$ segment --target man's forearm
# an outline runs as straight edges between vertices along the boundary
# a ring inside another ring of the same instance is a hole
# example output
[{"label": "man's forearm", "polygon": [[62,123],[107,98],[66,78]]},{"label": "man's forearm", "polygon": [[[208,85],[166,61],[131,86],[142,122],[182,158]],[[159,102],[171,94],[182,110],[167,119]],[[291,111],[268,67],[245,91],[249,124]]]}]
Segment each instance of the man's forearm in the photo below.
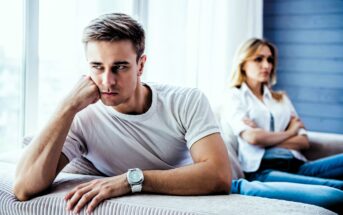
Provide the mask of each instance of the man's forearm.
[{"label": "man's forearm", "polygon": [[231,173],[229,164],[224,164],[223,168],[219,168],[208,163],[204,162],[200,162],[195,164],[170,170],[156,170],[144,171],[144,177],[143,190],[144,192],[159,193],[175,195],[201,195],[213,193],[227,193],[230,191],[231,183]]},{"label": "man's forearm", "polygon": [[20,161],[17,166],[14,190],[14,192],[19,199],[24,200],[46,189],[52,182],[56,176],[58,163],[61,155],[61,151],[67,135],[76,112],[67,106],[63,105],[54,115],[47,125],[32,142],[25,151]]}]

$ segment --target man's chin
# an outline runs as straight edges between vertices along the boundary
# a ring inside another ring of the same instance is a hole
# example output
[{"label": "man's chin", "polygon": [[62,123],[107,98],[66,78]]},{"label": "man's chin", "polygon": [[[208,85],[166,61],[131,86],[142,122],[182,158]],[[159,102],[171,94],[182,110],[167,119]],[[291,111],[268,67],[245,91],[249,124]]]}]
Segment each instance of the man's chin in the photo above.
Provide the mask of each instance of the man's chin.
[{"label": "man's chin", "polygon": [[117,101],[113,101],[101,98],[102,103],[107,106],[116,106],[120,104],[121,103]]}]

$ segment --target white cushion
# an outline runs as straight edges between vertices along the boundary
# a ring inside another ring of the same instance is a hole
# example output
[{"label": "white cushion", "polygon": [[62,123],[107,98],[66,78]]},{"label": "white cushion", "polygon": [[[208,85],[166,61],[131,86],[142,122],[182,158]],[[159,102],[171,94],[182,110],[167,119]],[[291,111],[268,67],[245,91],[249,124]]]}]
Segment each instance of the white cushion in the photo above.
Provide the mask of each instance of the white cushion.
[{"label": "white cushion", "polygon": [[[249,214],[255,215],[274,214],[285,214],[289,215],[306,214],[334,214],[323,208],[312,205],[287,201],[240,195],[221,195],[199,196],[180,196],[164,195],[138,194],[136,195],[130,195],[108,199],[102,202],[96,209],[93,214],[98,215],[116,214],[121,215],[130,215],[134,214],[141,215],[201,215],[209,214],[218,215],[234,214],[238,215]],[[0,162],[0,215],[34,214],[55,215],[68,215],[72,213],[66,211],[66,202],[64,199],[65,194],[79,184],[100,177],[63,173],[59,174],[50,189],[46,192],[29,201],[21,202],[17,201],[12,192],[13,181],[15,165]],[[85,214],[85,208],[83,208],[80,214]]]}]

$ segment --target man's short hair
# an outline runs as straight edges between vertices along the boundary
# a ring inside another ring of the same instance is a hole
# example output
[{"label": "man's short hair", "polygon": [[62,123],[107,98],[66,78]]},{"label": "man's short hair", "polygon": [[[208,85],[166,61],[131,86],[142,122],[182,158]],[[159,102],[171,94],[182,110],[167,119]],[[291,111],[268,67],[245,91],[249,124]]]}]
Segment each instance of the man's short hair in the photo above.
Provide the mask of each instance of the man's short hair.
[{"label": "man's short hair", "polygon": [[137,56],[137,62],[143,53],[145,48],[145,35],[144,30],[140,24],[135,20],[129,16],[125,14],[119,13],[111,13],[109,14],[105,14],[91,21],[88,26],[85,27],[83,34],[82,42],[86,45],[88,42],[95,41],[106,41],[111,42],[116,41],[127,40],[131,41],[135,49]]}]

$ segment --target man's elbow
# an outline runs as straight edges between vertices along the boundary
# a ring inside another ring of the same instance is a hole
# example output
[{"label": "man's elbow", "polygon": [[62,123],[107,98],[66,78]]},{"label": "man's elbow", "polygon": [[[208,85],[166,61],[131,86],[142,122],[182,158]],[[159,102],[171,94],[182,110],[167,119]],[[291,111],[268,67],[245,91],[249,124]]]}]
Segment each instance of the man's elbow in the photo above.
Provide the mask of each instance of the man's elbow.
[{"label": "man's elbow", "polygon": [[229,193],[230,193],[231,187],[231,177],[229,178],[224,179],[226,180],[221,180],[220,185],[220,192]]},{"label": "man's elbow", "polygon": [[[34,197],[38,192],[40,192],[37,187],[33,184],[28,183],[28,179],[22,176],[16,176],[13,187],[13,193],[18,200],[21,201],[27,201]],[[40,184],[39,182],[38,184]]]},{"label": "man's elbow", "polygon": [[14,184],[13,191],[13,193],[18,200],[21,201],[26,201],[30,199],[31,198],[26,189],[21,182],[17,180]]},{"label": "man's elbow", "polygon": [[228,168],[227,170],[224,170],[219,173],[218,173],[216,182],[216,187],[215,192],[222,193],[230,193],[231,185],[232,176],[231,178],[231,172]]}]

